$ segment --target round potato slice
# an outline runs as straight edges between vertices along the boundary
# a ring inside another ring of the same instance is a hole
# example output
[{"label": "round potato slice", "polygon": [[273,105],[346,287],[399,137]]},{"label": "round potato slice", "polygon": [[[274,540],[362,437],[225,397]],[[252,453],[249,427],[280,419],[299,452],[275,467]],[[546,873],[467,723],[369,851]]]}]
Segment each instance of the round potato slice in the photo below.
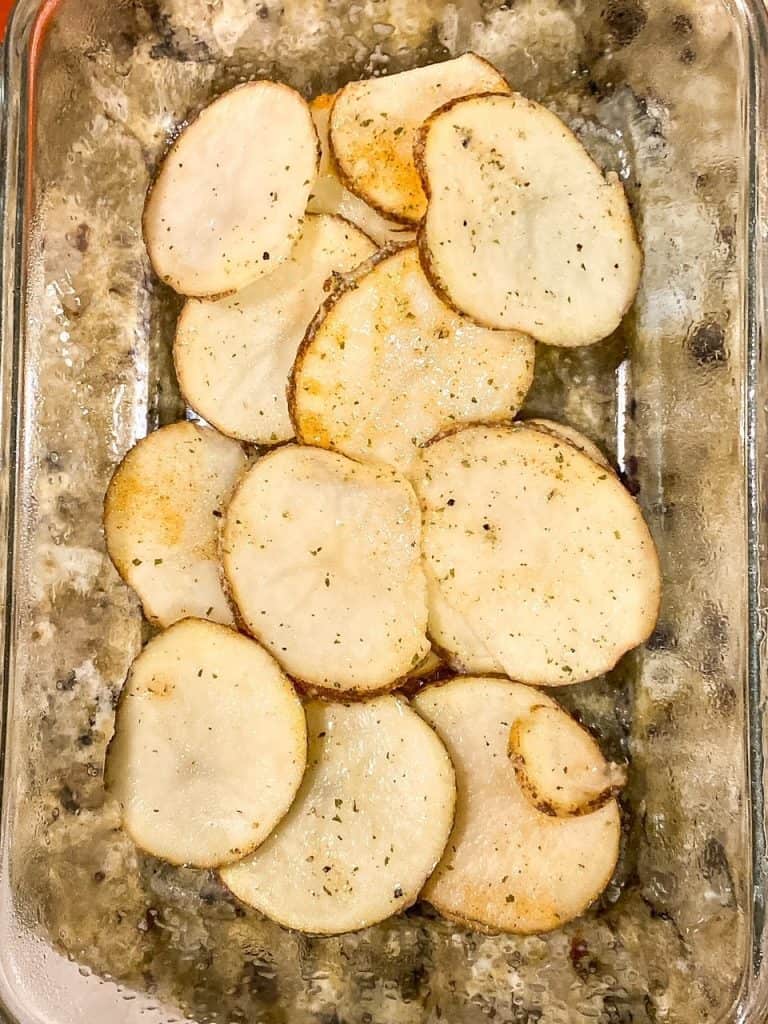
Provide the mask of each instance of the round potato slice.
[{"label": "round potato slice", "polygon": [[600,809],[583,817],[561,818],[539,812],[522,791],[506,750],[511,726],[538,704],[557,710],[555,702],[531,688],[503,679],[460,677],[445,683],[426,687],[411,702],[444,741],[456,771],[457,799],[455,823],[443,858],[421,894],[444,916],[493,930],[529,934],[555,929],[581,914],[608,884],[618,857],[621,821],[616,801],[612,799]]},{"label": "round potato slice", "polygon": [[511,419],[520,407],[533,379],[534,343],[528,336],[515,332],[493,331],[477,326],[452,311],[438,299],[421,270],[416,246],[408,246],[361,267],[352,281],[345,282],[329,300],[310,329],[295,362],[289,398],[297,434],[304,442],[336,450],[360,460],[384,462],[409,476],[417,466],[419,446],[447,428],[473,421],[502,421]]},{"label": "round potato slice", "polygon": [[387,220],[365,202],[346,188],[339,178],[331,151],[328,135],[330,111],[337,94],[321,94],[309,104],[321,147],[320,168],[307,206],[310,212],[340,215],[358,227],[379,246],[391,242],[414,240],[415,234],[413,230],[401,224]]},{"label": "round potato slice", "polygon": [[185,617],[199,617],[229,625],[235,621],[221,582],[217,550],[218,526],[225,506],[248,461],[239,443],[190,422],[179,422],[158,429],[137,443],[127,454],[114,473],[105,497],[104,526],[108,553],[121,577],[136,591],[148,620],[163,627]]},{"label": "round potato slice", "polygon": [[222,559],[230,590],[246,628],[264,644],[292,676],[320,692],[366,695],[391,688],[427,655],[425,585],[419,550],[420,524],[419,507],[410,483],[387,468],[362,465],[340,455],[314,448],[286,446],[260,459],[242,480],[228,508],[222,536]]},{"label": "round potato slice", "polygon": [[342,217],[309,214],[305,219],[300,239],[288,258],[272,273],[234,295],[216,301],[195,299],[188,300],[178,321],[174,347],[174,359],[180,387],[190,406],[225,434],[254,443],[273,444],[290,439],[293,435],[286,397],[287,380],[300,343],[325,294],[326,280],[335,272],[348,272],[376,251],[369,238]]},{"label": "round potato slice", "polygon": [[107,757],[107,784],[122,806],[123,826],[139,848],[172,863],[210,868],[242,858],[262,843],[288,809],[298,789],[306,764],[306,722],[301,702],[275,661],[255,642],[223,626],[188,618],[151,640],[135,660],[120,698],[113,739]]},{"label": "round potato slice", "polygon": [[267,273],[288,256],[296,240],[318,165],[318,140],[307,103],[292,88],[268,81],[254,81],[232,89],[205,108],[183,131],[165,157],[146,201],[143,220],[144,236],[152,265],[160,278],[184,295],[211,296],[238,290]]},{"label": "round potato slice", "polygon": [[660,571],[654,544],[638,506],[613,474],[558,437],[524,426],[481,426],[469,427],[434,442],[423,451],[421,474],[416,482],[424,519],[423,547],[428,576],[455,615],[449,621],[450,633],[441,631],[442,604],[430,619],[430,633],[437,647],[449,652],[462,671],[486,671],[489,656],[511,677],[527,683],[561,685],[590,679],[612,668],[622,655],[645,640],[655,625],[660,599]]},{"label": "round potato slice", "polygon": [[578,449],[599,465],[614,472],[614,470],[604,453],[593,441],[571,426],[553,420],[536,418],[523,421],[525,426],[541,430],[549,434],[562,439]]},{"label": "round potato slice", "polygon": [[477,322],[493,328],[520,330],[547,344],[566,346],[587,345],[608,336],[618,325],[634,299],[641,273],[641,256],[624,190],[615,174],[604,177],[575,136],[552,112],[516,93],[510,96],[485,96],[460,100],[435,113],[423,127],[416,148],[416,158],[430,202],[420,235],[420,251],[426,274],[447,302]]},{"label": "round potato slice", "polygon": [[337,934],[370,926],[411,905],[442,854],[453,821],[455,786],[452,764],[436,735],[404,702],[394,697],[381,697],[372,701],[348,705],[310,701],[306,708],[309,737],[308,767],[299,793],[289,813],[268,841],[251,857],[221,871],[223,881],[239,899],[287,927],[315,934]]},{"label": "round potato slice", "polygon": [[626,772],[620,765],[606,763],[597,744],[590,734],[561,708],[542,704],[531,707],[530,712],[514,721],[509,736],[509,752],[520,787],[536,808],[542,812],[560,817],[576,816],[590,813],[601,807],[620,792],[626,781]]},{"label": "round potato slice", "polygon": [[454,98],[487,92],[506,93],[511,91],[505,79],[490,63],[470,52],[455,59],[387,76],[350,83],[340,90],[332,107],[330,122],[330,142],[340,177],[347,187],[386,217],[408,224],[418,224],[426,209],[426,197],[412,156],[417,130],[433,111]]}]

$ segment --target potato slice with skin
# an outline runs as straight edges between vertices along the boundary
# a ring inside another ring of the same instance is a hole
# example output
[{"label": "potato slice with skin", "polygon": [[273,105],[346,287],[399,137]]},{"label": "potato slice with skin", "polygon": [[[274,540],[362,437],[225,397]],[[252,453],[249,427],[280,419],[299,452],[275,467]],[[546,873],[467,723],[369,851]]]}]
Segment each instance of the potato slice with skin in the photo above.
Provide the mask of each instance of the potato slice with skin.
[{"label": "potato slice with skin", "polygon": [[260,444],[274,444],[294,437],[286,397],[287,380],[299,345],[325,294],[325,282],[335,272],[348,272],[376,251],[370,239],[354,226],[340,217],[325,215],[307,215],[300,238],[289,257],[270,274],[234,295],[217,300],[188,299],[178,321],[174,346],[174,360],[180,387],[190,406],[224,434]]},{"label": "potato slice with skin", "polygon": [[119,574],[138,594],[146,617],[155,625],[168,626],[181,618],[198,617],[229,625],[235,621],[221,581],[217,550],[218,527],[223,510],[248,460],[240,444],[209,429],[186,421],[162,427],[138,442],[127,454],[114,473],[105,497],[104,524],[108,552]]},{"label": "potato slice with skin", "polygon": [[535,418],[522,421],[524,426],[541,430],[551,435],[562,439],[576,448],[599,465],[614,472],[616,472],[603,452],[593,441],[571,426],[553,420]]},{"label": "potato slice with skin", "polygon": [[221,871],[223,881],[239,899],[287,927],[315,934],[337,934],[367,927],[410,906],[441,856],[452,824],[455,799],[454,773],[449,758],[434,732],[400,699],[388,696],[357,704],[310,702],[306,707],[309,737],[308,767],[299,793],[288,815],[265,844],[252,857]]},{"label": "potato slice with skin", "polygon": [[590,345],[614,331],[633,301],[639,282],[642,261],[627,201],[619,179],[612,173],[605,177],[570,130],[551,111],[519,95],[473,97],[451,103],[426,121],[416,145],[416,159],[430,202],[419,236],[421,258],[426,273],[442,297],[460,312],[491,328],[520,330],[547,344],[566,346]]},{"label": "potato slice with skin", "polygon": [[273,653],[286,671],[316,692],[363,696],[390,689],[428,654],[426,595],[419,548],[420,520],[418,503],[410,483],[387,468],[359,464],[343,456],[314,448],[287,445],[261,458],[243,478],[228,508],[222,535],[222,561],[231,592],[245,627]]},{"label": "potato slice with skin", "polygon": [[414,230],[401,224],[387,220],[363,200],[347,189],[341,181],[336,170],[328,136],[330,110],[337,94],[322,94],[309,103],[313,120],[320,141],[321,151],[320,167],[308,204],[308,212],[334,214],[344,217],[358,227],[379,246],[392,242],[406,242],[415,239]]},{"label": "potato slice with skin", "polygon": [[306,763],[306,722],[301,702],[274,659],[254,641],[220,625],[189,618],[173,626],[149,642],[133,663],[118,706],[115,735],[108,750],[107,777],[108,788],[121,804],[124,828],[140,848],[171,863],[213,867],[240,859],[264,841],[288,809],[300,785]]},{"label": "potato slice with skin", "polygon": [[386,217],[408,224],[418,224],[426,209],[426,197],[413,159],[413,147],[418,129],[431,113],[454,98],[488,92],[505,93],[510,91],[507,81],[490,63],[473,53],[466,53],[452,60],[414,69],[389,76],[350,83],[340,90],[332,107],[330,122],[330,141],[340,178],[347,187]]},{"label": "potato slice with skin", "polygon": [[521,789],[539,811],[559,817],[569,817],[592,813],[618,794],[626,783],[626,770],[620,766],[606,761],[593,737],[561,708],[542,704],[533,706],[527,714],[517,719],[510,730],[508,751]]},{"label": "potato slice with skin", "polygon": [[558,709],[554,701],[534,689],[503,679],[459,677],[424,688],[412,701],[413,706],[436,731],[447,747],[456,771],[457,799],[455,823],[444,856],[421,894],[444,916],[492,930],[529,934],[555,929],[581,914],[608,884],[619,855],[620,818],[616,800],[610,800],[600,809],[583,817],[559,818],[537,811],[523,792],[506,752],[511,725],[537,705]]},{"label": "potato slice with skin", "polygon": [[269,81],[255,81],[236,87],[210,104],[185,128],[166,155],[147,197],[143,219],[144,238],[155,273],[178,292],[188,295],[213,296],[240,289],[269,272],[291,253],[319,165],[318,141],[307,103],[290,87]]},{"label": "potato slice with skin", "polygon": [[463,422],[510,420],[519,409],[533,379],[534,343],[527,335],[483,329],[454,313],[437,298],[422,271],[415,245],[388,254],[383,252],[345,281],[326,303],[299,350],[291,380],[289,400],[297,434],[305,443],[331,448],[358,459],[385,463],[408,475],[417,468],[419,447],[447,428]]},{"label": "potato slice with skin", "polygon": [[424,450],[421,475],[415,483],[423,505],[423,548],[427,573],[466,629],[459,639],[465,647],[457,649],[453,635],[441,635],[433,614],[430,618],[430,633],[437,646],[450,651],[465,670],[476,671],[475,664],[486,665],[489,654],[511,678],[542,685],[561,685],[590,679],[612,668],[623,654],[647,639],[655,624],[660,600],[660,571],[654,544],[639,508],[615,476],[570,445],[539,430],[521,426],[469,426],[433,443]]}]

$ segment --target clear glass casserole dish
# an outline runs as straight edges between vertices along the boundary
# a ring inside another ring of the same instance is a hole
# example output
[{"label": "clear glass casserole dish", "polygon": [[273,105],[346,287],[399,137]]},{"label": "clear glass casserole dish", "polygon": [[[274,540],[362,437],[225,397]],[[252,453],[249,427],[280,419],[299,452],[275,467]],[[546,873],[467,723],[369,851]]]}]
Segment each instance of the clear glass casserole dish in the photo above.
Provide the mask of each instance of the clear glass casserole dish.
[{"label": "clear glass casserole dish", "polygon": [[[765,635],[765,358],[763,354],[766,14],[759,0],[360,0],[19,0],[6,34],[3,111],[1,504],[4,542],[0,888],[0,1017],[22,1024],[151,1020],[376,1024],[423,1021],[600,1024],[686,1024],[767,1019],[763,671]],[[149,428],[184,415],[168,354],[178,300],[151,276],[139,227],[144,194],[161,152],[182,120],[223,89],[248,77],[275,77],[313,95],[361,75],[398,70],[469,50],[492,59],[520,91],[545,102],[565,118],[604,167],[619,171],[632,202],[646,256],[643,283],[635,308],[613,338],[584,350],[538,350],[536,380],[524,411],[566,420],[605,445],[644,508],[661,553],[666,587],[661,618],[648,647],[626,658],[610,676],[558,694],[599,736],[606,750],[631,762],[622,858],[610,888],[584,918],[553,934],[529,938],[479,934],[448,924],[423,905],[365,932],[329,939],[294,935],[238,906],[211,873],[170,867],[138,853],[122,834],[101,779],[116,697],[144,630],[139,609],[106,558],[101,527],[102,497],[112,469],[128,447]]]}]

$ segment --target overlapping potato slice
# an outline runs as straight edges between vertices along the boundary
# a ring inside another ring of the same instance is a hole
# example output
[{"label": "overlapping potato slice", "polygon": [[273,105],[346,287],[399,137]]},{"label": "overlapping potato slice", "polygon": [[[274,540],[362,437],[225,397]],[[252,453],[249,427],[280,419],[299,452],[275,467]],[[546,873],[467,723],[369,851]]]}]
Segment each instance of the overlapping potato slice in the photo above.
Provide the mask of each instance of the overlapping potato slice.
[{"label": "overlapping potato slice", "polygon": [[[465,671],[487,671],[489,658],[512,678],[543,685],[560,685],[590,679],[612,668],[623,654],[646,639],[656,622],[660,593],[659,566],[654,544],[637,504],[613,474],[561,439],[523,425],[500,427],[480,425],[459,430],[425,448],[418,483],[424,522],[423,545],[428,580],[444,600],[430,617],[430,633],[437,647],[450,654],[455,665]],[[445,631],[446,606],[450,617]]]},{"label": "overlapping potato slice", "polygon": [[189,422],[179,422],[158,429],[140,441],[128,452],[114,474],[105,497],[104,525],[108,552],[121,577],[138,593],[147,619],[165,627],[182,618],[194,616],[232,625],[233,615],[221,583],[217,549],[218,526],[224,508],[246,464],[245,452],[237,442]]},{"label": "overlapping potato slice", "polygon": [[524,426],[541,430],[553,436],[560,438],[578,449],[599,465],[614,472],[613,468],[602,450],[589,438],[569,425],[548,419],[534,418],[523,421]]},{"label": "overlapping potato slice", "polygon": [[107,785],[121,804],[124,828],[140,848],[172,863],[211,867],[241,859],[263,842],[288,809],[298,789],[306,763],[306,722],[301,702],[275,661],[255,642],[223,626],[193,618],[179,622],[149,642],[133,664],[120,699],[114,737],[108,750]]},{"label": "overlapping potato slice", "polygon": [[435,650],[439,651],[443,659],[451,668],[464,672],[496,674],[504,674],[504,668],[484,642],[467,617],[448,600],[441,586],[440,578],[431,569],[429,561],[425,560],[424,570],[427,581],[428,607],[428,632]]},{"label": "overlapping potato slice", "polygon": [[[558,927],[582,913],[608,884],[617,861],[621,823],[615,799],[610,799],[602,808],[580,817],[557,817],[537,810],[523,791],[506,751],[511,727],[538,705],[557,710],[555,702],[532,688],[502,679],[459,677],[447,683],[428,686],[412,699],[412,704],[444,741],[456,771],[457,799],[455,823],[443,858],[421,894],[445,917],[493,930],[526,933],[544,932]],[[595,762],[604,763],[598,750]]]},{"label": "overlapping potato slice", "polygon": [[412,156],[417,131],[428,115],[454,98],[489,92],[509,93],[509,87],[502,75],[488,62],[472,53],[467,53],[458,58],[384,77],[349,83],[338,93],[332,108],[330,122],[331,147],[342,182],[384,216],[408,224],[418,224],[425,212],[427,200]]},{"label": "overlapping potato slice", "polygon": [[285,446],[261,458],[243,478],[228,508],[222,536],[222,561],[232,595],[246,628],[264,644],[291,675],[319,691],[363,695],[391,688],[427,655],[425,582],[420,560],[420,520],[418,503],[410,483],[387,468],[359,464],[339,454],[309,447]]},{"label": "overlapping potato slice", "polygon": [[270,274],[234,295],[216,300],[188,299],[179,319],[174,346],[174,359],[180,388],[191,407],[225,434],[247,441],[271,445],[294,436],[286,399],[287,380],[299,345],[325,294],[324,284],[334,272],[348,272],[376,251],[370,239],[347,220],[331,215],[307,215],[299,240],[290,255]]},{"label": "overlapping potato slice", "polygon": [[340,215],[357,226],[378,245],[399,241],[404,242],[412,240],[415,236],[412,228],[387,220],[363,200],[347,189],[341,181],[336,170],[328,136],[330,110],[337,94],[322,94],[310,102],[310,108],[321,147],[321,157],[319,171],[307,206],[310,212]]},{"label": "overlapping potato slice", "polygon": [[425,271],[440,294],[458,310],[488,327],[522,330],[542,342],[565,346],[586,345],[605,337],[615,329],[634,299],[641,271],[641,256],[624,190],[614,173],[605,177],[570,130],[551,111],[517,94],[506,96],[483,96],[460,100],[435,113],[422,128],[416,148],[416,158],[430,202],[420,234],[420,251]]},{"label": "overlapping potato slice", "polygon": [[408,679],[413,680],[421,680],[429,678],[439,671],[444,663],[435,650],[430,650],[424,659],[416,666],[408,672]]},{"label": "overlapping potato slice", "polygon": [[296,801],[273,835],[250,858],[222,870],[222,879],[238,898],[288,927],[316,934],[338,934],[371,925],[411,905],[443,852],[453,819],[455,787],[452,765],[437,735],[402,701],[394,697],[382,697],[370,701],[348,705],[313,701],[306,706],[309,740],[308,767]]},{"label": "overlapping potato slice", "polygon": [[298,93],[284,84],[256,80],[229,91],[209,105],[182,132],[163,160],[144,207],[143,227],[148,253],[158,277],[185,295],[211,296],[240,289],[267,273],[288,256],[296,239],[318,166],[318,141],[308,106]]},{"label": "overlapping potato slice", "polygon": [[365,266],[330,299],[300,348],[292,376],[290,402],[297,434],[304,442],[338,450],[352,457],[385,463],[409,475],[418,463],[419,446],[447,428],[475,420],[496,421],[510,420],[520,407],[533,379],[534,342],[523,333],[483,329],[456,314],[437,298],[422,271],[415,245],[375,258],[374,266]]},{"label": "overlapping potato slice", "polygon": [[528,713],[518,718],[510,729],[508,750],[520,787],[536,808],[542,812],[560,817],[578,816],[599,809],[621,790],[626,780],[625,770],[619,765],[607,763],[593,737],[561,708],[545,704],[531,706]]}]

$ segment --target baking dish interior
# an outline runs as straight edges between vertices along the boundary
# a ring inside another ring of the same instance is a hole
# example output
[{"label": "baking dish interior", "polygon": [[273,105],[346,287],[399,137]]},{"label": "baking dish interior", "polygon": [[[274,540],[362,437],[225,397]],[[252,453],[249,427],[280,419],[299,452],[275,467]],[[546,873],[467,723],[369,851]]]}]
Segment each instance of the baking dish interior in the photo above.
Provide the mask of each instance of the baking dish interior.
[{"label": "baking dish interior", "polygon": [[[7,262],[4,324],[5,442],[10,459],[9,518],[0,995],[19,1020],[161,1020],[180,1012],[197,1021],[497,1022],[717,1022],[733,1019],[761,996],[756,974],[762,927],[753,899],[761,795],[756,764],[754,616],[747,585],[757,528],[745,479],[752,445],[756,263],[750,228],[756,177],[756,74],[762,53],[755,12],[714,0],[516,0],[264,1],[208,0],[63,1],[19,6],[9,39],[5,239]],[[553,107],[605,169],[618,172],[630,197],[646,259],[637,303],[615,335],[595,346],[567,351],[538,346],[536,378],[523,413],[567,421],[603,445],[643,507],[660,551],[665,583],[661,620],[646,648],[626,657],[611,675],[556,694],[596,733],[608,755],[631,762],[620,863],[610,887],[585,917],[548,936],[484,935],[443,921],[425,904],[374,928],[334,939],[289,933],[236,903],[211,872],[174,868],[138,853],[119,829],[116,809],[103,790],[103,762],[120,685],[146,633],[137,604],[104,554],[101,503],[112,470],[127,448],[154,426],[186,415],[173,375],[170,346],[180,303],[150,272],[139,228],[143,199],[160,156],[180,124],[217,93],[242,80],[270,76],[313,96],[364,75],[390,73],[472,49],[496,63],[516,89]]]}]

